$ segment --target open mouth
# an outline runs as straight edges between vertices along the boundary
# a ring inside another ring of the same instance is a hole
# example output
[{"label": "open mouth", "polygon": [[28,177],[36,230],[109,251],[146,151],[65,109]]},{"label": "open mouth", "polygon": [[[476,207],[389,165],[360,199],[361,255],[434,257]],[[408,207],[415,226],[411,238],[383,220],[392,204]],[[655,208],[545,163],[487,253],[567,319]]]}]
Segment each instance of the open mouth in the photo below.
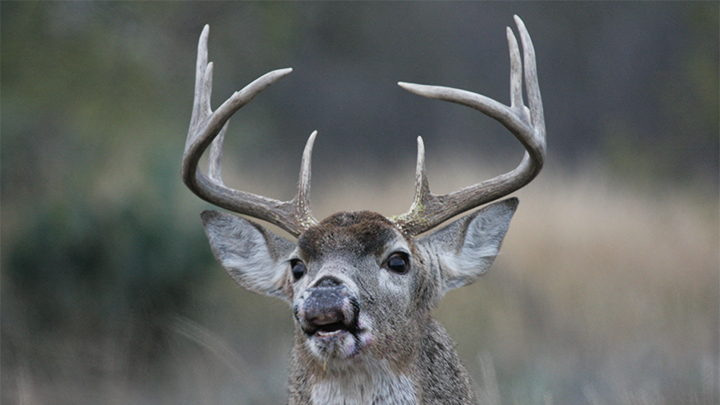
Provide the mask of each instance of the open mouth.
[{"label": "open mouth", "polygon": [[348,330],[345,324],[341,322],[337,322],[326,325],[323,325],[317,328],[315,332],[316,335],[323,337],[335,335]]},{"label": "open mouth", "polygon": [[312,325],[315,327],[308,328],[304,328],[304,331],[307,336],[310,337],[314,336],[320,338],[331,338],[340,335],[344,333],[357,334],[357,328],[352,325],[347,324],[339,321],[326,324],[316,325]]}]

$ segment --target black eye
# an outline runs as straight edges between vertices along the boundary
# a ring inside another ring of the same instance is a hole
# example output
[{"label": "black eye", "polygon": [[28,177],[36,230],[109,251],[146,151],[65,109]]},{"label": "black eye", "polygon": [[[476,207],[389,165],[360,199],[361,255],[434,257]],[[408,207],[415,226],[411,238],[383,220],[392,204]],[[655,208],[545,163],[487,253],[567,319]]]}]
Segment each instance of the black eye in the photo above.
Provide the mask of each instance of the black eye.
[{"label": "black eye", "polygon": [[386,267],[390,270],[396,273],[401,274],[405,274],[409,269],[409,263],[408,256],[404,253],[393,253],[388,259],[386,263]]},{"label": "black eye", "polygon": [[298,279],[302,278],[306,271],[306,268],[303,262],[299,260],[296,259],[291,261],[292,271],[293,277],[295,281],[300,280]]}]

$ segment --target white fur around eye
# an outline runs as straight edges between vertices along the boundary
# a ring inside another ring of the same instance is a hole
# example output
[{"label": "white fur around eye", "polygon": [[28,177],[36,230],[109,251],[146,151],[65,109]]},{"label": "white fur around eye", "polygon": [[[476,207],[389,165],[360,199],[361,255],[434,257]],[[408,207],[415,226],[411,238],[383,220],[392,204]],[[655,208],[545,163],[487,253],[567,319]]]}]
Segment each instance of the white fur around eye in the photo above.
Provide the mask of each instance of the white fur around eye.
[{"label": "white fur around eye", "polygon": [[404,275],[399,275],[391,273],[385,269],[381,269],[378,273],[378,283],[385,291],[395,295],[402,294],[406,292],[406,283],[404,279],[403,280]]}]

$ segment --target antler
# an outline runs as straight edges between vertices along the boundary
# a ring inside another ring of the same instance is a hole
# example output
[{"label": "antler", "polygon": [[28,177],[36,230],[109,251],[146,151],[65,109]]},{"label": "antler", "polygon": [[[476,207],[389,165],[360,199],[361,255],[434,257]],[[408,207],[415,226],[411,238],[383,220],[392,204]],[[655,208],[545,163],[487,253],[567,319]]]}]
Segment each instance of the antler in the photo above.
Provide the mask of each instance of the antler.
[{"label": "antler", "polygon": [[[512,171],[494,178],[445,195],[436,195],[430,192],[425,169],[423,140],[418,136],[418,151],[416,171],[416,188],[414,200],[409,211],[395,218],[402,229],[412,235],[417,235],[430,229],[456,215],[514,192],[530,182],[542,168],[546,152],[545,127],[542,103],[538,82],[534,49],[529,35],[523,22],[518,16],[514,16],[521,38],[524,54],[524,70],[517,41],[511,29],[507,27],[507,37],[509,45],[511,66],[511,103],[509,107],[487,97],[475,93],[452,88],[404,83],[398,83],[401,87],[415,94],[430,98],[453,102],[473,108],[499,121],[516,137],[525,148],[526,152],[519,166]],[[529,109],[523,104],[522,93],[522,81],[523,69],[525,78]]]},{"label": "antler", "polygon": [[[213,64],[208,62],[208,51],[207,44],[210,26],[206,25],[199,38],[193,110],[182,163],[182,178],[187,187],[201,198],[211,203],[234,212],[251,216],[276,225],[297,237],[303,231],[318,222],[311,214],[309,197],[311,173],[310,164],[313,144],[317,133],[312,133],[308,140],[302,157],[297,196],[289,201],[281,201],[226,187],[221,178],[221,163],[223,142],[229,118],[261,92],[278,80],[292,72],[291,68],[272,71],[262,76],[234,94],[213,112],[210,105],[212,86]],[[200,158],[211,142],[212,144],[209,159],[209,176],[205,175],[198,166]]]}]

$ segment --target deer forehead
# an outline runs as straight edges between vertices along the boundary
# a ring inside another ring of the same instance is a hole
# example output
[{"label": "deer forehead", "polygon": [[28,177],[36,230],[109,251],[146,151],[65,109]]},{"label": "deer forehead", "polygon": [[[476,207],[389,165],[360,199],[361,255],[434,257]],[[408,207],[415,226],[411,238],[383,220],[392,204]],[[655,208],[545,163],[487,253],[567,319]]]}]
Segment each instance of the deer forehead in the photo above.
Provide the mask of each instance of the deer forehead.
[{"label": "deer forehead", "polygon": [[412,239],[404,234],[395,224],[381,214],[368,211],[360,211],[356,212],[340,212],[332,215],[321,222],[305,231],[298,239],[297,245],[300,255],[306,260],[311,262],[319,260],[332,254],[348,254],[359,257],[382,256],[389,248],[402,244],[413,250],[414,243]]}]

